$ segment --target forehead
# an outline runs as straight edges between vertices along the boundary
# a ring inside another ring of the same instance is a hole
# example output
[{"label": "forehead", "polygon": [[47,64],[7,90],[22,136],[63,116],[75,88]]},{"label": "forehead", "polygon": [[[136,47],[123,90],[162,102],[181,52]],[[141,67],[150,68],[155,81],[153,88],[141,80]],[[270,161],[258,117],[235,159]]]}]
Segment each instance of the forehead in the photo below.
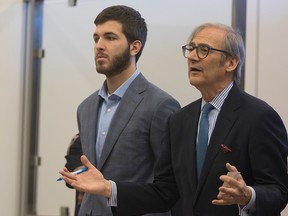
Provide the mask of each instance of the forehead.
[{"label": "forehead", "polygon": [[99,35],[102,34],[109,33],[120,34],[124,33],[122,31],[122,24],[120,22],[116,21],[107,21],[101,24],[96,25],[95,33]]},{"label": "forehead", "polygon": [[222,45],[225,37],[225,31],[222,29],[210,27],[206,27],[208,28],[205,28],[200,31],[192,38],[191,43],[195,43],[196,45],[201,43],[210,45],[211,46],[217,46]]}]

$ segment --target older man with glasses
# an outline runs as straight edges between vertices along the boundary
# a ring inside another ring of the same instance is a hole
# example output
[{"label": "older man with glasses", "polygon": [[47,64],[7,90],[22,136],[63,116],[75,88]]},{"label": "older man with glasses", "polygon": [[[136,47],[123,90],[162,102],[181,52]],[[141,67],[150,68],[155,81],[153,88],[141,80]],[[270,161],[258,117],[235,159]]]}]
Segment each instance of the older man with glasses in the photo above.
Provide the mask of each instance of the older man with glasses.
[{"label": "older man with glasses", "polygon": [[154,183],[140,183],[114,182],[106,180],[98,170],[93,167],[86,157],[82,156],[82,163],[88,167],[88,172],[82,175],[76,176],[64,169],[60,172],[63,176],[64,180],[80,190],[90,193],[102,195],[110,199],[117,198],[113,208],[117,215],[132,215],[165,211],[173,207],[177,216],[234,216],[239,215],[278,216],[287,204],[288,188],[287,163],[288,142],[286,129],[280,117],[274,109],[263,101],[246,93],[238,87],[245,54],[244,44],[240,34],[231,27],[221,24],[213,24],[209,23],[197,27],[188,40],[188,44],[182,47],[183,54],[187,59],[189,80],[191,85],[196,87],[200,92],[202,97],[183,108],[170,117],[162,156],[158,161],[155,173]]}]

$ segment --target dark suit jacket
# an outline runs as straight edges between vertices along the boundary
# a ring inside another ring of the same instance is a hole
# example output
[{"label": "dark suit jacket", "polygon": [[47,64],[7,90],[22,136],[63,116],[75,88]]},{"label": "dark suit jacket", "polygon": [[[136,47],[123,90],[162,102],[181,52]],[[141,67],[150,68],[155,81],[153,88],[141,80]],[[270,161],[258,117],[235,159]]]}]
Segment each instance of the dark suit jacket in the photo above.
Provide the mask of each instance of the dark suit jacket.
[{"label": "dark suit jacket", "polygon": [[[161,144],[164,136],[168,118],[175,111],[180,109],[179,103],[169,95],[152,84],[147,81],[142,74],[139,74],[127,89],[116,111],[111,123],[104,145],[99,163],[96,164],[95,147],[99,104],[101,101],[98,95],[98,91],[91,95],[81,103],[78,109],[78,123],[83,153],[102,172],[106,179],[112,179],[116,181],[141,182],[152,182],[154,175],[154,169],[155,161],[158,159],[161,152]],[[81,216],[88,214],[95,215],[112,215],[111,208],[107,207],[107,199],[100,196],[85,194],[81,206],[79,214]]]},{"label": "dark suit jacket", "polygon": [[[228,173],[224,165],[228,162],[236,166],[241,173],[247,185],[252,186],[256,192],[256,216],[278,216],[287,203],[288,182],[287,177],[287,149],[288,145],[286,129],[277,113],[266,103],[245,93],[234,84],[221,109],[213,132],[211,136],[209,146],[199,182],[197,180],[195,158],[197,130],[197,126],[200,113],[201,99],[190,104],[171,116],[167,135],[166,148],[158,165],[154,184],[137,184],[117,183],[118,195],[118,202],[117,215],[133,215],[137,213],[162,211],[170,209],[180,196],[176,207],[178,211],[173,215],[182,216],[238,216],[238,205],[224,206],[216,206],[211,203],[218,193],[218,189],[222,184],[218,176]],[[225,151],[221,145],[230,149],[231,151]]]},{"label": "dark suit jacket", "polygon": [[[82,149],[79,135],[76,135],[71,142],[71,144],[68,149],[67,154],[65,157],[66,161],[65,167],[71,172],[74,171],[78,167],[83,166],[81,162],[80,158],[82,154]],[[68,185],[66,186],[71,187],[70,185],[68,186]]]},{"label": "dark suit jacket", "polygon": [[[68,149],[67,154],[65,157],[66,161],[65,167],[71,172],[78,168],[78,167],[83,166],[81,162],[80,158],[82,154],[82,148],[80,140],[79,134],[78,134],[74,136]],[[78,201],[79,191],[75,190],[75,204],[74,215],[77,216],[80,208],[80,204],[82,204]],[[72,186],[66,183],[66,186],[70,188],[74,188]]]}]

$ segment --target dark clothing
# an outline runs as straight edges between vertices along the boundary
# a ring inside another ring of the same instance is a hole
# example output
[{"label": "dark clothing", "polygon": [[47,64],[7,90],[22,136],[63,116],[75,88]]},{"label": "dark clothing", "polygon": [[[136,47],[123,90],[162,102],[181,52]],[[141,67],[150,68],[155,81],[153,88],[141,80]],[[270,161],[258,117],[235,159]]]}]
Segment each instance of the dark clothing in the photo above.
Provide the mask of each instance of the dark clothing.
[{"label": "dark clothing", "polygon": [[[71,172],[75,170],[78,167],[82,166],[82,164],[80,158],[82,154],[82,148],[79,135],[78,133],[72,140],[67,152],[67,153],[66,157],[65,155],[66,161],[65,167]],[[80,192],[76,191],[75,204],[75,208],[74,215],[77,216],[79,211],[80,206],[81,202],[80,204],[78,200],[79,193]],[[66,183],[66,186],[70,188],[74,188],[72,186]]]},{"label": "dark clothing", "polygon": [[[197,130],[201,104],[201,99],[193,102],[171,116],[169,122],[165,148],[156,169],[154,184],[129,183],[117,182],[118,200],[117,215],[123,216],[134,215],[142,213],[167,211],[178,201],[176,208],[178,209],[176,216],[221,216],[225,215],[234,216],[238,215],[238,205],[218,206],[211,203],[218,193],[218,189],[222,184],[218,177],[227,173],[225,164],[228,162],[240,171],[247,185],[252,186],[256,193],[256,216],[279,216],[287,203],[288,186],[287,169],[287,155],[288,149],[287,133],[284,125],[277,112],[266,103],[246,93],[234,84],[227,97],[218,116],[214,130],[211,136],[200,179],[197,182],[196,163],[195,157]],[[223,147],[228,147],[232,151],[226,151]]]}]

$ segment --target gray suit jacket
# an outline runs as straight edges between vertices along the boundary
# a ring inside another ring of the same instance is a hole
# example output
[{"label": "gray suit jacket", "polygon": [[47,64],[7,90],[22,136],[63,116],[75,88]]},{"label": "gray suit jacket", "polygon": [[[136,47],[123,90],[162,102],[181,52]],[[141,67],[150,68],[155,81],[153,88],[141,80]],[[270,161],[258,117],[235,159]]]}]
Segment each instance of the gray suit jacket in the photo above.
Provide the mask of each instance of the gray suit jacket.
[{"label": "gray suit jacket", "polygon": [[[98,108],[101,101],[97,91],[91,95],[80,104],[78,108],[77,115],[78,124],[82,146],[83,154],[102,172],[106,179],[110,179],[115,181],[146,182],[152,182],[154,175],[153,171],[155,162],[161,153],[161,143],[169,116],[174,112],[180,109],[179,103],[169,95],[154,85],[148,82],[141,73],[139,74],[126,91],[116,111],[111,123],[104,145],[99,163],[96,165],[95,147],[98,115]],[[89,194],[85,194],[80,209],[79,216],[94,215],[92,216],[105,215],[103,216],[113,215],[110,207],[107,207],[107,199],[99,196]],[[151,214],[154,215],[170,215],[170,212],[165,214]]]}]

